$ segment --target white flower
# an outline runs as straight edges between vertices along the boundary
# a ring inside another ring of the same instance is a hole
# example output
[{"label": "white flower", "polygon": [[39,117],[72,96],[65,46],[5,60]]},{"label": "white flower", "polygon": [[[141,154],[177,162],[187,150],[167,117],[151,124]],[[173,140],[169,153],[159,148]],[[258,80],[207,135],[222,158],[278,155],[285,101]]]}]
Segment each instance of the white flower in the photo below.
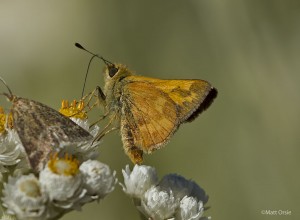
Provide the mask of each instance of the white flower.
[{"label": "white flower", "polygon": [[176,197],[180,199],[184,198],[186,196],[191,196],[196,198],[204,204],[208,201],[208,197],[203,189],[194,182],[195,181],[188,180],[181,176],[176,174],[169,174],[165,176],[164,176],[162,180],[160,181],[159,186],[163,189],[168,190],[166,189],[171,189]]},{"label": "white flower", "polygon": [[95,159],[98,157],[99,153],[97,147],[99,144],[99,142],[97,142],[93,143],[93,138],[90,139],[92,140],[74,143],[60,143],[60,145],[58,149],[56,150],[59,152],[59,156],[62,156],[68,154],[68,155],[72,155],[78,159],[81,162],[85,161],[89,159]]},{"label": "white flower", "polygon": [[124,178],[123,191],[130,196],[133,197],[134,204],[145,219],[162,220],[170,219],[187,220],[200,220],[211,219],[208,217],[202,217],[204,210],[204,204],[208,201],[208,197],[203,189],[194,182],[176,174],[171,174],[167,175],[157,184],[158,177],[154,168],[147,166],[142,166],[136,165],[131,173],[128,164],[124,170],[122,170]]},{"label": "white flower", "polygon": [[9,214],[16,215],[18,219],[45,219],[46,215],[46,210],[47,196],[42,189],[38,180],[33,174],[25,176],[21,176],[16,178],[9,177],[8,182],[4,184],[3,196],[2,200],[3,202],[3,206],[7,208],[7,213]]},{"label": "white flower", "polygon": [[193,197],[189,197],[185,196],[180,202],[179,209],[176,214],[176,219],[181,220],[198,220],[202,217],[204,210],[203,204],[202,201],[199,201],[199,202]]},{"label": "white flower", "polygon": [[50,201],[56,206],[65,209],[80,209],[78,202],[83,198],[87,191],[83,187],[82,180],[82,176],[78,168],[78,161],[72,159],[67,157],[65,158],[60,158],[54,157],[49,160],[45,168],[40,173],[40,182],[42,186],[47,192],[49,196]]},{"label": "white flower", "polygon": [[[25,152],[23,147],[15,130],[11,129],[7,129],[5,133],[0,135],[0,181],[2,181],[2,174],[8,172],[7,166],[14,166],[21,163],[24,164],[28,164],[27,157],[25,156]],[[29,167],[28,165],[27,168]]]},{"label": "white flower", "polygon": [[129,165],[127,165],[124,170],[122,170],[123,175],[124,179],[124,185],[122,185],[123,189],[124,192],[129,195],[136,198],[141,198],[145,192],[147,190],[152,186],[156,184],[158,180],[157,174],[155,168],[149,166],[141,165],[135,165],[131,173],[131,170],[130,172]]},{"label": "white flower", "polygon": [[14,129],[6,129],[6,131],[7,133],[2,134],[1,137],[3,137],[4,139],[4,137],[8,139],[9,142],[12,142],[16,144],[16,145],[21,143],[19,137],[17,133]]},{"label": "white flower", "polygon": [[141,203],[141,207],[139,207],[140,211],[145,214],[146,217],[157,220],[162,220],[169,219],[173,217],[174,217],[175,213],[176,210],[179,205],[179,201],[175,198],[172,192],[173,191],[163,191],[159,189],[159,187],[152,186],[151,188],[146,191],[143,198],[142,199]]},{"label": "white flower", "polygon": [[113,191],[117,180],[115,177],[116,172],[115,171],[112,173],[108,165],[102,163],[96,160],[88,160],[81,164],[80,168],[79,168],[83,177],[83,182],[84,186],[87,190],[87,195],[91,196],[91,199],[100,199],[104,198],[107,194]]},{"label": "white flower", "polygon": [[20,162],[18,162],[14,169],[14,170],[12,175],[14,176],[18,176],[29,173],[31,170],[32,169],[30,163],[28,162],[28,158],[26,152],[22,150],[21,154],[19,156]]},{"label": "white flower", "polygon": [[8,130],[8,133],[0,136],[0,164],[3,166],[9,166],[17,164],[19,161],[19,159],[18,158],[22,150],[22,146],[16,133],[14,130]]}]

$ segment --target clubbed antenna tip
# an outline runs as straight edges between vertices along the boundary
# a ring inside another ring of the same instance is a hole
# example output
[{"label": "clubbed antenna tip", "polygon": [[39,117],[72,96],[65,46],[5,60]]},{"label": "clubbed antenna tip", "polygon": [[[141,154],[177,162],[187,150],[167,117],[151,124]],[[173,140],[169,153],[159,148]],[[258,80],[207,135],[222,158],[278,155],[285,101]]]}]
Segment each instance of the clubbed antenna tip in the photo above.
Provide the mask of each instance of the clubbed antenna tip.
[{"label": "clubbed antenna tip", "polygon": [[77,48],[81,49],[86,50],[82,45],[76,42],[75,45]]},{"label": "clubbed antenna tip", "polygon": [[76,42],[75,45],[76,47],[85,51],[96,57],[100,58],[106,65],[110,65],[114,66],[115,65],[111,62],[107,60],[101,56],[99,56],[99,55],[92,52],[83,47],[82,45]]}]

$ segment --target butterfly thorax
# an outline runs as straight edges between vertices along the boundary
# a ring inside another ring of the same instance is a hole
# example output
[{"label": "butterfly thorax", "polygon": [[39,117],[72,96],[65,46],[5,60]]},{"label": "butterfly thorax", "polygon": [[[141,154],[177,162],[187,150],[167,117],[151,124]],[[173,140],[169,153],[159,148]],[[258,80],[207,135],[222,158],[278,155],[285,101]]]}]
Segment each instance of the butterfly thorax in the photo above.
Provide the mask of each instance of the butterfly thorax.
[{"label": "butterfly thorax", "polygon": [[105,72],[104,83],[105,81],[104,89],[104,93],[106,97],[106,105],[107,109],[110,113],[119,114],[119,110],[120,110],[122,106],[122,102],[120,100],[123,92],[123,88],[126,83],[126,77],[133,75],[131,71],[127,69],[127,67],[121,64],[115,64],[115,68],[119,69],[118,70],[114,76],[110,76],[109,71],[110,66],[106,67],[104,74]]}]

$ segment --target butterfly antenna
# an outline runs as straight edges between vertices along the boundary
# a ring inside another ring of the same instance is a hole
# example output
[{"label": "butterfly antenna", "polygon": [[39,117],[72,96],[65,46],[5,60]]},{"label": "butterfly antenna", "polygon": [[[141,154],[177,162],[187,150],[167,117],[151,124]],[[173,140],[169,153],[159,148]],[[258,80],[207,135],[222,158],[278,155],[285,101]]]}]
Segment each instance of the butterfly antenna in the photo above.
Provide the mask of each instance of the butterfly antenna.
[{"label": "butterfly antenna", "polygon": [[83,98],[84,94],[85,87],[86,83],[89,70],[92,60],[96,57],[100,59],[108,66],[113,66],[115,65],[111,62],[105,59],[101,56],[97,55],[98,54],[93,53],[85,48],[80,44],[79,43],[75,43],[75,45],[76,47],[85,51],[92,55],[93,55],[90,60],[88,65],[87,70],[84,81],[84,83],[82,91],[81,98]]},{"label": "butterfly antenna", "polygon": [[93,53],[85,48],[80,44],[79,43],[75,43],[75,45],[76,47],[85,51],[91,54],[96,57],[97,57],[103,61],[106,65],[114,65],[113,63],[107,60],[101,56],[100,56],[97,54]]},{"label": "butterfly antenna", "polygon": [[10,94],[5,93],[1,93],[1,95],[5,95],[9,100],[12,100],[14,96],[11,90],[8,86],[4,79],[1,77],[0,78],[1,82],[4,84],[7,89],[9,93]]},{"label": "butterfly antenna", "polygon": [[86,83],[89,70],[92,60],[96,57],[97,57],[97,55],[93,55],[90,60],[88,64],[87,70],[85,76],[84,83],[81,96],[81,100],[83,98],[84,94],[85,87]]}]

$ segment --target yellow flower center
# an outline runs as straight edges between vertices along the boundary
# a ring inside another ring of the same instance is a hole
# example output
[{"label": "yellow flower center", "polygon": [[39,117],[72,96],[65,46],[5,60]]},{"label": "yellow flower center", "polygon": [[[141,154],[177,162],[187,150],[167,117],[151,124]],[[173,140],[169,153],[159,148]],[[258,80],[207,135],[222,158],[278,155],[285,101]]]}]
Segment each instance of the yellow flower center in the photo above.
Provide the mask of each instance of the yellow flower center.
[{"label": "yellow flower center", "polygon": [[13,127],[13,119],[11,113],[9,114],[5,114],[4,110],[1,106],[0,109],[0,134],[2,134],[6,131],[6,127],[11,128]]},{"label": "yellow flower center", "polygon": [[71,157],[73,156],[66,154],[64,158],[59,158],[57,154],[54,154],[50,159],[48,163],[48,168],[54,173],[55,173],[59,175],[71,176],[75,176],[79,171],[79,161]]},{"label": "yellow flower center", "polygon": [[20,190],[28,196],[31,197],[39,197],[41,194],[40,187],[38,183],[37,182],[37,181],[32,180],[29,180],[22,182],[19,187],[20,187]]},{"label": "yellow flower center", "polygon": [[81,119],[85,119],[87,118],[87,114],[84,110],[85,106],[83,101],[79,101],[78,103],[75,99],[70,105],[69,102],[66,100],[62,100],[61,108],[60,108],[59,112],[64,115],[68,117],[73,117]]}]

